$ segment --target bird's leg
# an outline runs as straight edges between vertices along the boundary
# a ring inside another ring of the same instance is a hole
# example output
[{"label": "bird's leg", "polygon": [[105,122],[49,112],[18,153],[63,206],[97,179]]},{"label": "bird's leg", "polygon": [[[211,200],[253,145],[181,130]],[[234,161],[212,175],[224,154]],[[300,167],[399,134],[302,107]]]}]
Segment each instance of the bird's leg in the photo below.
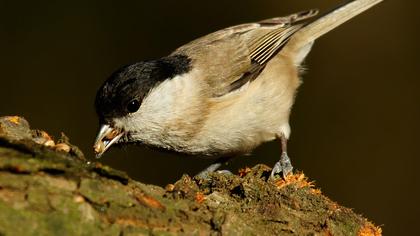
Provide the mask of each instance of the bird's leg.
[{"label": "bird's leg", "polygon": [[271,173],[271,178],[274,178],[275,176],[276,175],[282,173],[282,177],[285,179],[289,174],[292,174],[293,168],[290,159],[287,154],[287,138],[283,135],[281,135],[280,138],[281,145],[281,149],[282,153],[280,159],[274,166]]},{"label": "bird's leg", "polygon": [[216,170],[231,158],[229,157],[224,157],[217,159],[215,162],[203,170],[199,173],[198,172],[197,176],[202,177],[206,177],[209,176],[207,175],[216,171],[220,173],[222,173],[233,174],[228,170],[222,170],[218,171]]}]

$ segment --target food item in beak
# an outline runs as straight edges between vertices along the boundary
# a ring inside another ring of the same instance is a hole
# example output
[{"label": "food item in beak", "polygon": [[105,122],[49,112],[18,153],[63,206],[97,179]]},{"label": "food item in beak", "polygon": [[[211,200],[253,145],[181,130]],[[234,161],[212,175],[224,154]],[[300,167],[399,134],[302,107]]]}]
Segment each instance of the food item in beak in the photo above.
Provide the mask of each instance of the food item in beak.
[{"label": "food item in beak", "polygon": [[100,158],[103,153],[113,144],[116,143],[123,135],[125,133],[118,129],[110,127],[109,125],[102,125],[93,147],[97,158]]},{"label": "food item in beak", "polygon": [[94,146],[94,151],[96,155],[97,155],[104,152],[105,146],[104,142],[102,141],[98,141],[100,142],[96,142]]}]

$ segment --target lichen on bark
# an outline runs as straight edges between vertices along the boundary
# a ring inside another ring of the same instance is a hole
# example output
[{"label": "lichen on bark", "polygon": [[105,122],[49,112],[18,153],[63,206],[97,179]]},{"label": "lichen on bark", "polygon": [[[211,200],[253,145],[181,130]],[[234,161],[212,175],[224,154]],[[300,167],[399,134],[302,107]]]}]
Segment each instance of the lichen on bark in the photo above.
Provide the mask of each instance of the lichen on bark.
[{"label": "lichen on bark", "polygon": [[100,164],[86,161],[78,148],[70,144],[68,139],[64,136],[56,143],[46,132],[30,130],[28,122],[20,117],[1,117],[0,122],[0,235],[242,235],[381,235],[381,230],[364,218],[328,199],[301,173],[294,174],[286,179],[274,181],[269,179],[270,168],[264,165],[244,169],[237,175],[214,173],[205,178],[191,177],[185,174],[180,180],[163,188],[134,181],[122,172]]}]

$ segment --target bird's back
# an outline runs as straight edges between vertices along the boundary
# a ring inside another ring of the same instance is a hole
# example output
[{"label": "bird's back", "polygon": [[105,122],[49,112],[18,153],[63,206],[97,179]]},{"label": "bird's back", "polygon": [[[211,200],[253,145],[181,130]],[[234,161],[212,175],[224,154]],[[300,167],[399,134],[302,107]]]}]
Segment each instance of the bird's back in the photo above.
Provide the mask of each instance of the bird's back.
[{"label": "bird's back", "polygon": [[172,54],[179,54],[186,55],[192,59],[198,69],[205,70],[205,78],[201,78],[208,86],[209,96],[222,96],[240,87],[250,81],[253,81],[262,71],[267,64],[284,46],[293,34],[299,30],[304,25],[304,21],[316,15],[318,10],[311,10],[288,15],[290,16],[272,18],[254,23],[243,24],[223,29],[197,39],[176,49]]}]

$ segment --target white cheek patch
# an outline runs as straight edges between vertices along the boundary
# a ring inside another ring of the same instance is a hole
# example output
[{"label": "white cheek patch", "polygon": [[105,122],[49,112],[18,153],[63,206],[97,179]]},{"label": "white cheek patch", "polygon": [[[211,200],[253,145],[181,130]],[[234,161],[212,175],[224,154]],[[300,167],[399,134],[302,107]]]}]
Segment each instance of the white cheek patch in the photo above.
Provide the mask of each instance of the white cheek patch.
[{"label": "white cheek patch", "polygon": [[130,114],[125,117],[116,119],[114,121],[118,127],[123,127],[123,129],[129,132],[135,133],[136,138],[143,140],[148,139],[158,139],[161,135],[162,129],[172,120],[182,118],[185,114],[185,110],[188,110],[193,102],[196,98],[197,88],[196,84],[199,80],[195,78],[197,71],[195,70],[188,73],[164,81],[156,87],[152,89],[142,102],[140,108],[137,112]]},{"label": "white cheek patch", "polygon": [[162,82],[158,87],[152,89],[143,101],[139,111],[143,116],[157,118],[154,116],[159,115],[165,111],[165,113],[169,113],[173,105],[174,97],[174,93],[177,89],[179,82],[174,77],[174,79]]},{"label": "white cheek patch", "polygon": [[197,71],[194,70],[189,73],[174,77],[163,82],[155,88],[151,90],[144,100],[142,105],[139,110],[142,115],[150,119],[157,119],[162,122],[165,121],[161,119],[176,118],[173,116],[183,115],[179,113],[184,109],[188,109],[192,102],[196,97],[197,89],[196,82],[199,81],[195,77]]}]

